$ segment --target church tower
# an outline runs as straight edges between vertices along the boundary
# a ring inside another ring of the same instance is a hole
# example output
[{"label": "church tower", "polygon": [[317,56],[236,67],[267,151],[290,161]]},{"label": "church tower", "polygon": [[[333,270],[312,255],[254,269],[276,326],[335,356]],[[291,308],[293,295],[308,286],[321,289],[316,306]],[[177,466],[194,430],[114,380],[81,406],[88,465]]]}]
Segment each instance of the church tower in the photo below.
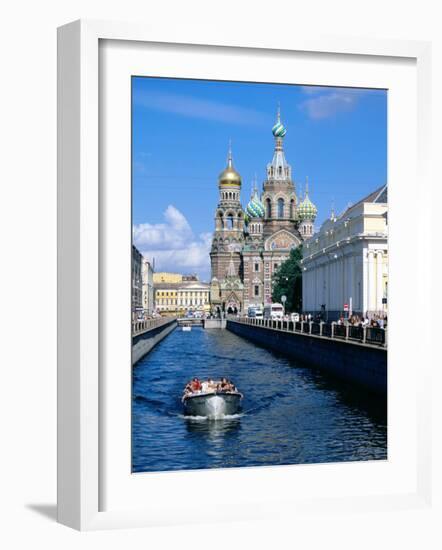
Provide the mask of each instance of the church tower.
[{"label": "church tower", "polygon": [[227,314],[246,313],[249,307],[262,307],[272,302],[273,279],[282,264],[289,258],[291,251],[313,235],[313,225],[317,212],[315,205],[309,200],[307,184],[304,200],[298,205],[291,167],[286,160],[284,150],[284,141],[287,131],[281,121],[280,110],[278,107],[276,122],[273,127],[274,149],[272,161],[267,165],[266,176],[261,193],[255,178],[250,199],[244,212],[240,201],[241,185],[241,177],[233,165],[231,147],[229,146],[227,165],[218,178],[219,199],[215,214],[215,227],[210,254],[211,266],[210,296],[212,312],[216,314]]},{"label": "church tower", "polygon": [[229,146],[226,168],[221,173],[218,179],[219,199],[215,214],[215,228],[210,255],[211,261],[211,303],[222,311],[234,310],[240,311],[243,302],[242,291],[242,253],[244,242],[244,213],[240,202],[241,182],[241,175],[234,169],[231,147]]},{"label": "church tower", "polygon": [[263,194],[262,199],[265,209],[265,214],[264,237],[270,235],[283,228],[289,231],[294,231],[296,226],[296,198],[295,187],[292,178],[292,172],[291,167],[286,160],[283,145],[283,141],[287,131],[281,121],[279,106],[278,108],[276,122],[272,129],[275,142],[274,152],[272,161],[267,166],[267,178],[263,185]]}]

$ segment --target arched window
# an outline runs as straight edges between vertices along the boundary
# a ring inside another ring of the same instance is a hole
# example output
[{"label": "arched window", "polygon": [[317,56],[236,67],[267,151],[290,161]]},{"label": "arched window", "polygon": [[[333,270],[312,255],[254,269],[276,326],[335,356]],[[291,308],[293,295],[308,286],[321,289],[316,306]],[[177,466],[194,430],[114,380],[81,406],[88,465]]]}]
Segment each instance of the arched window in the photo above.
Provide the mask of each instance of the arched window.
[{"label": "arched window", "polygon": [[292,219],[294,218],[294,199],[291,199],[290,204],[290,215],[289,213],[290,219]]},{"label": "arched window", "polygon": [[271,218],[272,216],[272,211],[271,202],[270,198],[267,198],[266,201],[266,206],[267,218]]},{"label": "arched window", "polygon": [[283,218],[284,216],[284,199],[280,198],[279,198],[277,203],[278,205],[278,218]]},{"label": "arched window", "polygon": [[229,214],[227,218],[227,228],[229,229],[233,229],[234,223],[233,217],[232,214]]}]

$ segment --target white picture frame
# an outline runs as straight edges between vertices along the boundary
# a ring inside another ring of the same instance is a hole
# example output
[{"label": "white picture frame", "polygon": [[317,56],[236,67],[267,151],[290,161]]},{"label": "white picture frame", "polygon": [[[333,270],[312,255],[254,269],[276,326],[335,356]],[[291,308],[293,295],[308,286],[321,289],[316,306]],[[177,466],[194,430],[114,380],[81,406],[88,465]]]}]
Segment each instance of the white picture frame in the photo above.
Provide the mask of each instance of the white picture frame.
[{"label": "white picture frame", "polygon": [[[169,36],[165,33],[134,24],[94,21],[78,21],[60,28],[58,36],[58,305],[58,521],[80,530],[153,525],[184,522],[284,516],[318,511],[359,509],[366,510],[427,506],[431,498],[430,441],[429,423],[430,405],[429,361],[423,364],[418,384],[413,387],[417,405],[412,411],[417,433],[415,444],[416,454],[410,467],[415,468],[416,482],[411,490],[407,487],[352,496],[350,484],[346,495],[312,491],[312,497],[299,499],[275,492],[272,497],[255,499],[252,491],[246,505],[227,511],[216,506],[196,516],[185,511],[186,505],[174,502],[174,506],[156,505],[162,485],[170,491],[189,476],[201,475],[235,479],[235,483],[242,483],[246,477],[251,484],[257,469],[238,469],[227,472],[184,472],[145,478],[143,482],[155,487],[149,495],[150,505],[141,507],[122,498],[120,505],[113,503],[111,509],[103,509],[102,485],[106,477],[102,454],[109,448],[103,443],[102,416],[105,412],[103,390],[100,384],[103,367],[101,348],[102,328],[101,304],[105,296],[101,283],[103,254],[102,241],[103,190],[100,186],[100,83],[100,45],[105,41],[124,42],[127,49],[136,44],[167,44],[176,48],[206,47],[229,48],[229,55],[243,54],[248,49],[282,56],[293,51],[323,56],[345,56],[360,60],[372,58],[396,60],[409,59],[416,65],[418,124],[415,139],[421,197],[431,201],[431,188],[428,164],[431,110],[429,91],[431,47],[429,43],[332,37],[312,39],[304,37],[264,37],[252,42],[230,37],[185,36],[187,31]],[[430,285],[428,250],[422,248],[417,276],[421,282],[415,296],[423,313],[429,306],[425,299],[425,291]],[[264,476],[268,485],[282,484],[291,469],[265,468]],[[342,476],[342,468],[352,468],[351,478],[360,475],[353,465],[344,465],[314,473],[322,479],[332,471]],[[422,234],[430,222],[422,215],[418,225]],[[424,350],[428,336],[423,335],[419,350]]]}]

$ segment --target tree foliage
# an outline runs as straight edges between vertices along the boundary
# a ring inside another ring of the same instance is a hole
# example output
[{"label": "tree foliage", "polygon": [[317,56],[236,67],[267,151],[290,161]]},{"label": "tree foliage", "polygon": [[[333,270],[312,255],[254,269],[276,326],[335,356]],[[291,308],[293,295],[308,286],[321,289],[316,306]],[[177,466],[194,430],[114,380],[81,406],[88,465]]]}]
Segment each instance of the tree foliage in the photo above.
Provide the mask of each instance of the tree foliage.
[{"label": "tree foliage", "polygon": [[284,309],[288,312],[302,312],[302,268],[301,264],[302,254],[302,244],[300,246],[291,250],[289,258],[281,264],[273,276],[272,283],[272,298],[273,302],[281,302],[281,298],[284,294],[287,298]]}]

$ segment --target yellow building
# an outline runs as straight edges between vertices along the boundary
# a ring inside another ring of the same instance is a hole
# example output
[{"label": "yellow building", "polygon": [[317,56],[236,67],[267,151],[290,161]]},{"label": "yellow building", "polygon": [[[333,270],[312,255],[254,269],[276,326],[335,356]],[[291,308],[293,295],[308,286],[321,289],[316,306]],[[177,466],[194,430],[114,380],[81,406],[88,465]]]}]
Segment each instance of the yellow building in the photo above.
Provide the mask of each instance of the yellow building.
[{"label": "yellow building", "polygon": [[178,283],[182,281],[183,280],[183,276],[182,274],[166,272],[157,272],[159,273],[154,273],[153,280],[154,284],[161,283]]},{"label": "yellow building", "polygon": [[204,314],[210,312],[209,288],[209,284],[194,279],[189,281],[183,281],[175,283],[167,283],[163,282],[155,284],[155,299],[157,312],[164,316],[182,316],[190,312]]},{"label": "yellow building", "polygon": [[168,316],[175,316],[177,311],[177,283],[159,283],[154,285],[155,291],[155,301],[156,309],[161,315]]}]

